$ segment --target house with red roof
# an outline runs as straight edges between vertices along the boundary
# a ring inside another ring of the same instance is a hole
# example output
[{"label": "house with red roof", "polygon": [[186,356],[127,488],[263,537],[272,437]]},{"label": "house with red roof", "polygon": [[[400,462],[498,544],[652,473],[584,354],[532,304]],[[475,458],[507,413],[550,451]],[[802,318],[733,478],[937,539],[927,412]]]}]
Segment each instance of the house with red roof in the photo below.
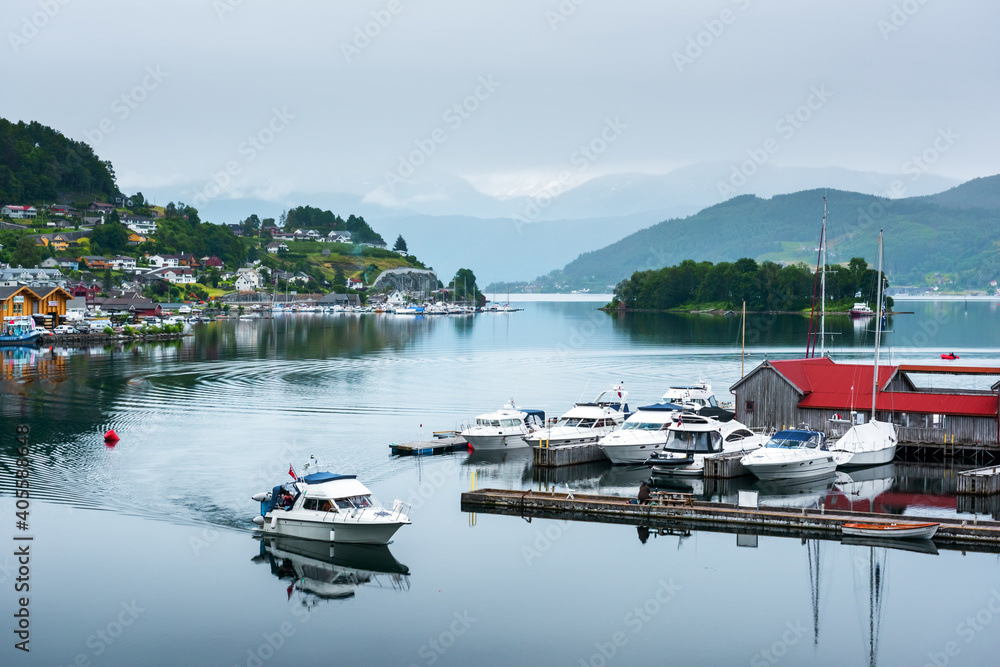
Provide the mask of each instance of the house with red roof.
[{"label": "house with red roof", "polygon": [[[874,389],[876,418],[898,424],[900,444],[925,444],[967,449],[1000,451],[1000,368],[927,365],[881,365],[875,379],[873,364],[839,364],[827,357],[805,359],[765,361],[729,389],[735,394],[736,418],[748,426],[777,429],[798,427],[804,424],[838,438],[854,423],[866,422],[871,415]],[[963,379],[955,384],[991,386],[989,389],[942,389],[937,376],[956,376]]]}]

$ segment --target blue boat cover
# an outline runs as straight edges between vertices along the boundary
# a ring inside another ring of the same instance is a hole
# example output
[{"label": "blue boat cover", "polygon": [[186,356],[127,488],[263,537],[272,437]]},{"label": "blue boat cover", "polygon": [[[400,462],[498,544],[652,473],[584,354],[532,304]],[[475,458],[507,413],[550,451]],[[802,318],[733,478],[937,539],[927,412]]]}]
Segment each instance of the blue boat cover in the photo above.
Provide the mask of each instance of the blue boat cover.
[{"label": "blue boat cover", "polygon": [[356,479],[357,475],[343,475],[327,472],[317,472],[303,477],[302,480],[308,484],[315,484],[344,479]]},{"label": "blue boat cover", "polygon": [[794,429],[787,429],[774,434],[773,438],[779,438],[788,440],[803,441],[803,442],[816,435],[821,433],[813,431]]},{"label": "blue boat cover", "polygon": [[540,418],[543,423],[545,420],[545,415],[544,411],[535,409],[523,409],[523,408],[519,411],[523,412],[528,416],[536,416]]},{"label": "blue boat cover", "polygon": [[658,403],[646,406],[642,406],[638,409],[641,411],[682,411],[683,407],[670,403]]}]

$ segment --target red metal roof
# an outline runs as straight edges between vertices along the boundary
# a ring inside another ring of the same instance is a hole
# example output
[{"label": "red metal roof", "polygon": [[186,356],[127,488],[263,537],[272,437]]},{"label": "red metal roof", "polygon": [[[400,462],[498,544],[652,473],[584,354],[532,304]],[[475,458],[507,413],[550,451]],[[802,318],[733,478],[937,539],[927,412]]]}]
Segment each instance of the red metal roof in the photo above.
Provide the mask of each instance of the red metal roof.
[{"label": "red metal roof", "polygon": [[[797,405],[802,408],[842,410],[855,409],[862,411],[870,410],[872,401],[872,379],[873,367],[866,364],[836,364],[832,360],[823,358],[777,361],[771,362],[774,369],[800,389],[804,395]],[[993,394],[975,394],[907,392],[879,392],[875,409],[885,411],[994,417],[998,415],[998,398]],[[896,370],[896,366],[879,366],[879,388],[884,387]]]},{"label": "red metal roof", "polygon": [[912,373],[935,374],[974,375],[1000,375],[1000,368],[994,367],[947,366],[943,365],[917,365],[901,364],[898,369],[903,372]]}]

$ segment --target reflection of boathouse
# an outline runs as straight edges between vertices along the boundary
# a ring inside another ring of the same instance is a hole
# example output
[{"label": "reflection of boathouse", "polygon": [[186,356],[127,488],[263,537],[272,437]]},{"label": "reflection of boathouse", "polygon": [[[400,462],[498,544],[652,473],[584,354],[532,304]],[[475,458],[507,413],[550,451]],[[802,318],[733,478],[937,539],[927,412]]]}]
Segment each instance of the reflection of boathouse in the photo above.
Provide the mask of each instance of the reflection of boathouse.
[{"label": "reflection of boathouse", "polygon": [[[932,450],[952,455],[957,450],[989,450],[1000,454],[999,383],[992,384],[1000,374],[1000,368],[981,367],[900,365],[879,367],[876,417],[899,425],[899,443],[905,447],[930,445]],[[833,437],[840,436],[849,428],[852,410],[865,420],[870,414],[872,404],[873,368],[870,364],[838,364],[828,358],[819,358],[764,362],[730,388],[736,396],[736,418],[752,427],[796,427],[804,423]],[[968,385],[992,385],[992,389],[922,387],[918,382],[941,375],[951,376],[949,383]]]}]

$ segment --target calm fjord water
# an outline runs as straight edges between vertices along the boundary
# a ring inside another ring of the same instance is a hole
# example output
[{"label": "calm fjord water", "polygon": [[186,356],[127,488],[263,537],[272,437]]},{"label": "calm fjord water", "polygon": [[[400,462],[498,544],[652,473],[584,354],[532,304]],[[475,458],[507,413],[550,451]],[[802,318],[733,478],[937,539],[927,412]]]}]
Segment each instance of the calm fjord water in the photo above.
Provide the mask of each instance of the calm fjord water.
[{"label": "calm fjord water", "polygon": [[[655,402],[669,385],[706,379],[723,401],[740,373],[739,318],[641,314],[619,319],[594,310],[597,303],[526,301],[522,313],[468,317],[411,318],[373,315],[303,315],[205,324],[182,343],[87,350],[4,350],[0,386],[0,540],[0,587],[4,591],[2,664],[61,665],[422,665],[791,664],[993,665],[1000,642],[1000,571],[996,554],[912,551],[774,537],[746,538],[697,530],[688,536],[651,534],[633,527],[463,514],[458,501],[474,470],[480,486],[579,489],[633,494],[642,474],[597,464],[544,472],[532,471],[529,454],[391,458],[388,443],[429,437],[514,398],[520,406],[544,408],[550,417],[614,384],[624,383],[632,406]],[[363,479],[386,504],[397,497],[412,503],[413,525],[402,529],[387,550],[330,553],[302,543],[261,544],[251,537],[252,494],[270,487],[312,454]],[[940,362],[939,353],[953,350],[969,363],[1000,365],[996,303],[906,302],[896,306],[916,313],[893,318],[888,342],[894,362]],[[996,511],[956,504],[950,471],[898,465],[868,475],[776,493],[772,501],[799,506],[837,499],[917,514]],[[15,426],[30,425],[31,653],[16,650],[14,532]],[[807,325],[801,317],[754,316],[747,321],[748,371],[762,359],[801,356]],[[871,358],[871,335],[845,318],[828,318],[834,359],[863,361]],[[725,497],[750,481],[697,485],[696,492]],[[100,435],[112,427],[123,440],[107,449]]]}]

